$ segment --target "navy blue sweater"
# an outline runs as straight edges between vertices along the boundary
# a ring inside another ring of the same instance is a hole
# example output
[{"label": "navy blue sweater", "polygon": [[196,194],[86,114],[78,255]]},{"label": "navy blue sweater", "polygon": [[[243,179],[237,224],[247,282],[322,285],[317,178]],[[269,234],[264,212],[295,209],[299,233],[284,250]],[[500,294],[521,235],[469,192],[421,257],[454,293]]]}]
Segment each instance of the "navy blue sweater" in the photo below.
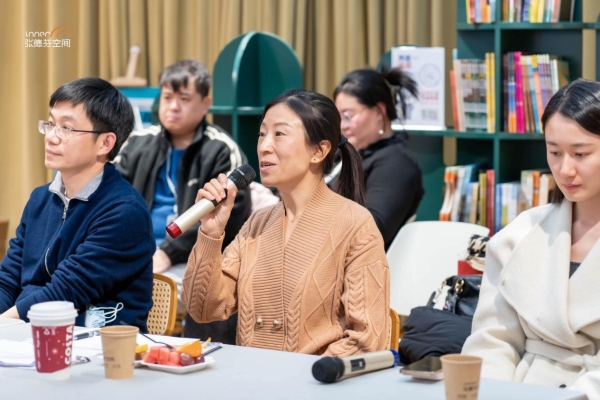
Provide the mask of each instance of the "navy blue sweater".
[{"label": "navy blue sweater", "polygon": [[79,313],[75,325],[83,326],[85,322],[85,311],[91,305],[98,307],[115,307],[120,301],[124,306],[112,324],[124,323],[137,326],[145,333],[148,313],[152,305],[152,257],[156,247],[152,233],[151,218],[144,200],[130,184],[124,180],[112,164],[106,163],[100,186],[86,200],[71,199],[66,207],[60,196],[49,191],[49,184],[34,189],[24,211],[15,238],[11,239],[6,257],[2,261],[0,271],[0,313],[16,305],[20,318],[27,321],[27,312],[32,305],[40,302],[61,300],[73,302]]}]

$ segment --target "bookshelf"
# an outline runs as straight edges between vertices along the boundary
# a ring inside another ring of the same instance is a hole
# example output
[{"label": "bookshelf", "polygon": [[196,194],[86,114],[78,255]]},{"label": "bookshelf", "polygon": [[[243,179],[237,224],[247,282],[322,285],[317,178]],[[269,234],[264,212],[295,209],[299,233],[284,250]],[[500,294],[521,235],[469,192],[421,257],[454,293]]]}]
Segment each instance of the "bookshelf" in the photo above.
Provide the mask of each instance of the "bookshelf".
[{"label": "bookshelf", "polygon": [[[456,165],[479,163],[484,167],[495,169],[496,184],[520,180],[520,170],[540,168],[547,168],[544,135],[537,133],[518,134],[502,132],[503,122],[502,54],[513,51],[556,54],[569,62],[569,81],[582,76],[582,55],[583,33],[584,29],[596,29],[597,43],[597,55],[600,48],[600,23],[582,23],[582,1],[575,1],[574,22],[542,23],[519,22],[515,23],[501,22],[481,24],[467,24],[465,0],[457,0],[457,54],[459,59],[485,59],[485,52],[493,52],[495,56],[495,76],[496,114],[495,133],[479,132],[461,132],[450,129],[440,131],[412,130],[408,131],[410,137],[409,146],[418,159],[423,173],[423,181],[426,192],[417,212],[417,220],[437,220],[443,199],[445,165],[443,161],[444,145],[448,138],[455,139],[456,155]],[[391,55],[389,51],[381,59],[379,67],[390,65]],[[496,1],[496,15],[501,16],[501,1]],[[597,76],[600,80],[600,65],[596,66]]]},{"label": "bookshelf", "polygon": [[244,152],[253,168],[258,169],[258,159],[256,149],[260,120],[264,107],[268,101],[286,90],[302,87],[302,71],[300,63],[293,49],[279,37],[269,32],[253,32],[240,35],[225,46],[214,65],[213,84],[214,89],[213,103],[208,112],[213,114],[213,121],[228,131]]}]

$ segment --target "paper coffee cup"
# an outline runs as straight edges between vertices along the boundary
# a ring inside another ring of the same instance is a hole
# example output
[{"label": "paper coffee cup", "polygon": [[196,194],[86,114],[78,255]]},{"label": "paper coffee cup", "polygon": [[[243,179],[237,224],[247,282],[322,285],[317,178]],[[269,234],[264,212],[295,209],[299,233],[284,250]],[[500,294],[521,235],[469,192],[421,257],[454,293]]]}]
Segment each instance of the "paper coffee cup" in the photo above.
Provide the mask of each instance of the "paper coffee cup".
[{"label": "paper coffee cup", "polygon": [[473,356],[454,354],[441,356],[441,358],[446,396],[446,400],[477,400],[480,380],[481,367],[482,363],[482,358]]},{"label": "paper coffee cup", "polygon": [[64,380],[70,377],[74,325],[77,312],[74,307],[73,303],[64,301],[53,301],[34,304],[28,312],[27,316],[31,323],[34,347],[36,371],[46,380]]},{"label": "paper coffee cup", "polygon": [[105,373],[105,377],[109,379],[127,379],[133,377],[135,357],[136,340],[139,328],[132,326],[111,326],[101,328],[99,331],[102,343]]}]

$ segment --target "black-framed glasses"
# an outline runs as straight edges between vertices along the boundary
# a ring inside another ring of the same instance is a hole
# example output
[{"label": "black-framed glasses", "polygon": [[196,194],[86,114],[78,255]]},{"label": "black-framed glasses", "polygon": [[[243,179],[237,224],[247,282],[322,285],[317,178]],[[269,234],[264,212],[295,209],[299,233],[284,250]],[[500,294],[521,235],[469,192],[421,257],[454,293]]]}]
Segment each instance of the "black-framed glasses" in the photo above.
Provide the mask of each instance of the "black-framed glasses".
[{"label": "black-framed glasses", "polygon": [[51,132],[56,129],[55,133],[59,138],[64,139],[69,139],[73,137],[73,132],[90,133],[99,134],[107,132],[103,132],[90,130],[79,130],[71,128],[67,126],[63,126],[57,125],[47,121],[40,120],[38,123],[38,128],[39,132],[45,135]]}]

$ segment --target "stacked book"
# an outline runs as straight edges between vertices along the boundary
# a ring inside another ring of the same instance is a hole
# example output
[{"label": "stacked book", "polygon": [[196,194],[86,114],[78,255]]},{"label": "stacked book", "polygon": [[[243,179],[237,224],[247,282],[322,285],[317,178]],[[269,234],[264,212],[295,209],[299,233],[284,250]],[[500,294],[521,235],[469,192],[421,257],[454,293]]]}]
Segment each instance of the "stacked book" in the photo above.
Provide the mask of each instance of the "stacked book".
[{"label": "stacked book", "polygon": [[454,126],[456,131],[486,131],[490,133],[494,132],[496,110],[495,97],[495,60],[494,53],[486,53],[486,60],[476,59],[453,59],[453,68],[450,72],[450,83]]},{"label": "stacked book", "polygon": [[496,0],[466,0],[466,4],[467,20],[470,23],[490,23],[496,21]]},{"label": "stacked book", "polygon": [[440,221],[453,221],[473,223],[488,227],[491,233],[496,233],[517,217],[522,211],[549,203],[556,186],[553,177],[548,170],[525,170],[521,172],[521,178],[519,182],[495,183],[495,171],[491,169],[481,169],[480,164],[470,164],[472,165],[447,167],[444,175],[445,189],[444,201],[439,216]]},{"label": "stacked book", "polygon": [[502,65],[503,69],[503,114],[504,118],[503,130],[510,133],[522,133],[533,132],[542,133],[541,118],[544,110],[551,97],[562,87],[568,84],[569,69],[567,62],[554,55],[542,54],[527,55],[521,52],[510,52],[503,55]]},{"label": "stacked book", "polygon": [[555,23],[561,21],[573,21],[574,6],[576,0],[502,0],[502,22],[508,22]]},{"label": "stacked book", "polygon": [[480,165],[476,164],[472,164],[464,166],[452,166],[446,168],[444,178],[445,188],[443,204],[438,218],[442,221],[451,221],[466,222],[488,226],[488,221],[492,221],[493,209],[493,202],[487,200],[493,198],[495,173],[494,175],[494,170],[488,170],[480,169]]}]

